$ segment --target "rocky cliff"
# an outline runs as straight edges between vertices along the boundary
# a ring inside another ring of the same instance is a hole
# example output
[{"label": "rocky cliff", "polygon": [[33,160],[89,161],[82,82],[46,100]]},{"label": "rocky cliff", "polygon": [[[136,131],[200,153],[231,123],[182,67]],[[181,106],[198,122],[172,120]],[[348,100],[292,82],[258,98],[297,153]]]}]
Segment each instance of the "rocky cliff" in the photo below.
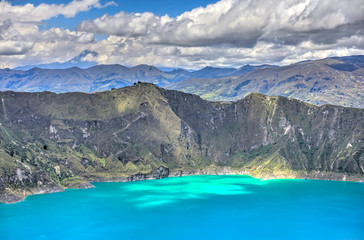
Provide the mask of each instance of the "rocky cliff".
[{"label": "rocky cliff", "polygon": [[0,92],[0,202],[16,202],[31,194],[58,191],[71,187],[90,187],[89,181],[129,181],[190,174],[219,173],[245,173],[264,178],[286,177],[362,181],[364,173],[364,110],[327,105],[317,106],[286,98],[252,94],[236,102],[208,102],[197,96],[176,91],[166,90],[151,84],[143,83],[111,91],[90,94],[80,93],[55,94],[50,92],[32,93]]}]

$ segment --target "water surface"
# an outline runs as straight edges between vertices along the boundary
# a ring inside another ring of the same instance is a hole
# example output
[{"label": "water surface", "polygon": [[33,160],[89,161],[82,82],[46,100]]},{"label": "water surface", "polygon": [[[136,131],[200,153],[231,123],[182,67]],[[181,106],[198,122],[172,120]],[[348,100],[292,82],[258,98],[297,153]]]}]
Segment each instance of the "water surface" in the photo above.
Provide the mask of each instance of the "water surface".
[{"label": "water surface", "polygon": [[30,196],[23,202],[15,204],[0,204],[0,239],[321,239],[364,239],[364,184],[359,183],[306,180],[273,180],[265,181],[246,176],[188,176],[179,178],[123,183],[95,183],[96,189],[70,190],[60,193]]}]

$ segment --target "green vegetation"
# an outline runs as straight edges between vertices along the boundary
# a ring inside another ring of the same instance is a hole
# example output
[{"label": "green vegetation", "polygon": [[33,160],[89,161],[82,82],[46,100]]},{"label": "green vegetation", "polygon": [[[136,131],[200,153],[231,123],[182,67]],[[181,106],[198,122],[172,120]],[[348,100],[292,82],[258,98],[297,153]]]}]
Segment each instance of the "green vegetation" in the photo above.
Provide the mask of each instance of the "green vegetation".
[{"label": "green vegetation", "polygon": [[6,104],[7,116],[0,109],[0,201],[11,202],[20,200],[28,194],[45,191],[59,191],[65,188],[76,187],[90,187],[89,182],[96,181],[125,181],[168,176],[168,171],[184,174],[219,173],[231,172],[246,173],[263,178],[286,177],[305,177],[358,180],[362,177],[364,147],[361,139],[364,131],[363,110],[331,106],[320,107],[281,97],[270,97],[260,94],[251,94],[244,99],[234,102],[208,102],[195,95],[161,89],[151,84],[140,83],[134,86],[112,91],[92,94],[75,93],[71,94],[33,93],[35,94],[6,92],[0,94]]}]

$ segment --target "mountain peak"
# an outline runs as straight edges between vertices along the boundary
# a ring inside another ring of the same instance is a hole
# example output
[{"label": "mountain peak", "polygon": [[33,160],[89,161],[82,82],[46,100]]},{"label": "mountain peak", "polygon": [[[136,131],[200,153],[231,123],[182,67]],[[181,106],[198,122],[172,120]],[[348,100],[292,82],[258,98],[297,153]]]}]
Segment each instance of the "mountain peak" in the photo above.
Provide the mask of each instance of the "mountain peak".
[{"label": "mountain peak", "polygon": [[50,69],[65,69],[73,67],[85,68],[89,68],[93,66],[97,65],[97,62],[92,62],[84,59],[89,55],[93,56],[91,57],[96,57],[98,56],[97,52],[92,51],[88,50],[85,50],[81,52],[81,53],[69,60],[64,62],[56,62],[43,64],[22,66],[14,68],[16,70],[29,70],[33,68]]},{"label": "mountain peak", "polygon": [[162,72],[161,70],[154,66],[145,64],[141,64],[133,67],[130,68],[136,70],[152,71]]},{"label": "mountain peak", "polygon": [[94,51],[86,50],[85,50],[82,52],[81,53],[70,60],[68,61],[76,64],[81,62],[85,60],[83,59],[89,55],[91,55],[93,57],[97,57],[98,55],[98,53]]}]

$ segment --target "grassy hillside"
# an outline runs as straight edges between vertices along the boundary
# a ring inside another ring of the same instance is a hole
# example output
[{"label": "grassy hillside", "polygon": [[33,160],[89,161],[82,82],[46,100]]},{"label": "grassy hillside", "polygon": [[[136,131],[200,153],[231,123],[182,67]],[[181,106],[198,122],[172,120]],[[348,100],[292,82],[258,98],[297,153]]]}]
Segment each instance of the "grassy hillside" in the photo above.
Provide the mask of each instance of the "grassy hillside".
[{"label": "grassy hillside", "polygon": [[271,97],[260,94],[252,94],[236,102],[208,102],[195,95],[163,89],[151,84],[143,83],[115,90],[90,94],[80,93],[55,94],[50,92],[30,93],[1,92],[0,124],[0,200],[4,202],[18,201],[28,194],[57,191],[70,187],[89,187],[88,181],[118,181],[165,177],[170,173],[179,174],[197,173],[222,167],[227,167],[261,177],[311,177],[315,178],[360,180],[363,176],[364,166],[364,110],[326,105],[321,107],[282,97]]}]

